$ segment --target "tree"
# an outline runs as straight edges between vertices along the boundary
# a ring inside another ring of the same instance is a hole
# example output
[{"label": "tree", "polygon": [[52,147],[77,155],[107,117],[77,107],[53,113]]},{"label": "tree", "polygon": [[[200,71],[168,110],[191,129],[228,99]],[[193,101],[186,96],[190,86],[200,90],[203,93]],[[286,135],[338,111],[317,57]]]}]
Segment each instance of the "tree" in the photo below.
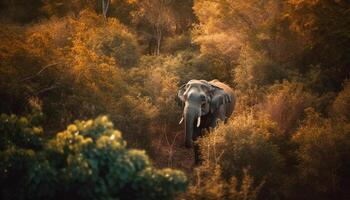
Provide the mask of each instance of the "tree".
[{"label": "tree", "polygon": [[194,6],[195,13],[199,20],[199,23],[194,32],[194,41],[201,45],[201,51],[215,54],[219,53],[228,56],[234,62],[238,57],[240,48],[245,45],[257,45],[268,42],[273,43],[275,38],[272,38],[271,29],[273,24],[279,16],[281,9],[280,1],[269,0],[259,1],[252,0],[246,1],[240,0],[236,1],[230,0],[196,0]]},{"label": "tree", "polygon": [[174,21],[175,29],[175,33],[178,34],[185,33],[189,31],[192,27],[192,25],[196,20],[196,18],[194,14],[192,9],[194,1],[192,0],[177,0],[175,1],[171,1],[170,4],[170,9],[172,17]]},{"label": "tree", "polygon": [[101,0],[102,4],[102,13],[105,19],[107,19],[107,14],[110,3],[110,0]]},{"label": "tree", "polygon": [[246,90],[258,86],[268,85],[286,78],[291,79],[292,74],[295,74],[294,64],[299,52],[300,46],[298,42],[296,42],[294,34],[290,33],[283,20],[283,17],[286,7],[284,2],[280,0],[265,0],[261,1],[253,0],[196,0],[193,9],[200,22],[193,28],[193,42],[200,45],[200,50],[202,54],[207,54],[211,55],[215,58],[221,58],[234,77],[234,81],[240,89]]},{"label": "tree", "polygon": [[66,130],[58,133],[52,138],[46,138],[36,115],[25,117],[10,116],[2,114],[0,118],[0,129],[1,133],[0,156],[1,160],[0,167],[0,196],[4,199],[60,199],[64,198],[97,199],[172,199],[177,192],[186,190],[187,177],[181,171],[169,169],[155,169],[144,151],[126,148],[126,143],[123,139],[120,132],[114,129],[112,124],[106,116],[100,116],[94,120],[78,121],[68,126]]},{"label": "tree", "polygon": [[32,0],[27,0],[23,1],[23,0],[18,1],[6,0],[2,0],[4,1],[0,1],[0,13],[1,13],[0,17],[2,21],[9,21],[17,23],[28,23],[37,21],[45,17],[45,13],[41,10],[43,3],[42,1]]},{"label": "tree", "polygon": [[140,21],[143,19],[150,24],[151,27],[150,27],[153,33],[152,37],[150,41],[151,43],[154,39],[156,45],[154,49],[153,48],[151,44],[150,47],[150,53],[153,54],[159,55],[160,53],[161,45],[165,32],[167,28],[169,29],[171,22],[170,7],[169,7],[172,0],[140,0],[142,1],[138,1],[138,8],[137,12],[138,20]]},{"label": "tree", "polygon": [[[43,3],[44,4],[42,8],[47,14],[48,16],[52,16],[63,17],[69,14],[72,14],[77,15],[84,9],[88,8],[93,9],[97,7],[97,1],[93,0],[44,0]],[[103,1],[105,0],[100,0]]]},{"label": "tree", "polygon": [[312,108],[305,109],[306,116],[293,138],[293,141],[298,145],[297,156],[299,161],[298,168],[299,172],[297,185],[299,190],[304,192],[293,194],[296,196],[302,195],[303,198],[316,199],[346,199],[350,197],[349,191],[345,189],[349,186],[349,177],[350,175],[346,169],[350,168],[349,157],[350,148],[349,147],[350,139],[349,124],[338,119],[333,120],[322,117],[320,113],[315,112]]},{"label": "tree", "polygon": [[346,0],[336,0],[338,1],[328,0],[313,1],[303,0],[299,1],[291,0],[288,4],[289,9],[286,13],[286,17],[289,23],[290,30],[291,30],[297,33],[304,47],[302,61],[304,63],[301,70],[306,71],[309,69],[309,65],[316,65],[320,66],[328,77],[327,81],[322,85],[326,85],[330,89],[340,90],[343,80],[349,77],[350,70],[349,72],[350,59],[347,52],[350,52],[350,39],[349,35],[350,25],[350,18],[349,14],[350,2]]}]

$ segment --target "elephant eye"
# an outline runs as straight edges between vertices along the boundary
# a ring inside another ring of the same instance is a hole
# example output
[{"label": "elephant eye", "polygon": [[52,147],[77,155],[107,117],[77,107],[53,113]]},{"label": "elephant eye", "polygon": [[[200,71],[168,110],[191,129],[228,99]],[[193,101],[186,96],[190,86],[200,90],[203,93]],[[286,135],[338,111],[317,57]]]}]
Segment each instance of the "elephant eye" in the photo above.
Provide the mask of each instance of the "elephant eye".
[{"label": "elephant eye", "polygon": [[205,102],[206,100],[205,96],[203,95],[200,96],[202,102]]}]

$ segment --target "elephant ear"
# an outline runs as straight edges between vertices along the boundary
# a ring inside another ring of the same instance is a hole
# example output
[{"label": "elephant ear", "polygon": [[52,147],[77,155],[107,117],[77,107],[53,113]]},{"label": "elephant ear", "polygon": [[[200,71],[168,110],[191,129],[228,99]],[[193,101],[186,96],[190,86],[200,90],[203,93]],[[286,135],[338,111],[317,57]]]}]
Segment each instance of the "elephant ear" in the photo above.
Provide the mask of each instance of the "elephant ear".
[{"label": "elephant ear", "polygon": [[179,88],[177,96],[180,101],[185,102],[185,98],[186,84],[184,84]]},{"label": "elephant ear", "polygon": [[210,110],[212,114],[213,113],[217,111],[220,107],[220,106],[224,104],[229,103],[232,101],[232,97],[227,93],[220,88],[220,90],[216,90],[213,95],[210,106]]}]

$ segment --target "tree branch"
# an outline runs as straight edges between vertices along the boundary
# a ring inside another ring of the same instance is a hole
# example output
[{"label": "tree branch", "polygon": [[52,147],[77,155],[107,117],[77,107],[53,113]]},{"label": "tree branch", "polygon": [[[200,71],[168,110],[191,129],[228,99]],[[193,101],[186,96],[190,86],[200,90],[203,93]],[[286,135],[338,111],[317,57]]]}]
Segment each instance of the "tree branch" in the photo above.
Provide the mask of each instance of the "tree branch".
[{"label": "tree branch", "polygon": [[40,75],[41,73],[50,67],[60,64],[61,63],[52,63],[54,64],[50,64],[45,66],[35,74],[20,80],[20,82],[21,82],[32,79],[33,78]]},{"label": "tree branch", "polygon": [[58,88],[58,85],[54,84],[46,88],[44,88],[36,92],[35,95],[36,95],[52,90]]}]

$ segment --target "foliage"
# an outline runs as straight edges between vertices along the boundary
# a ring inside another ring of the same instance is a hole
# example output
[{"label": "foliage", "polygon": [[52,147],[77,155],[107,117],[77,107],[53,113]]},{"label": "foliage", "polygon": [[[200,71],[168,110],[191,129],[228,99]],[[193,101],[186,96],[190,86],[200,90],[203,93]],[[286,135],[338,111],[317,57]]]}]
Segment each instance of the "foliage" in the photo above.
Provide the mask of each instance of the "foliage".
[{"label": "foliage", "polygon": [[[127,139],[132,142],[139,143],[136,139],[141,136],[140,130],[145,130],[154,115],[152,105],[147,105],[147,98],[139,99],[134,96],[127,98],[120,98],[124,95],[130,96],[127,83],[123,80],[124,68],[134,67],[138,61],[138,51],[135,37],[127,28],[115,19],[111,19],[105,22],[91,10],[83,10],[78,18],[68,17],[60,19],[53,19],[21,29],[15,26],[5,25],[3,36],[13,33],[8,42],[2,44],[1,58],[5,61],[1,63],[1,97],[7,100],[0,104],[2,111],[18,113],[18,110],[24,110],[29,97],[38,97],[43,102],[43,113],[50,113],[50,117],[46,119],[45,127],[56,132],[65,124],[77,118],[86,118],[95,116],[102,113],[111,113],[114,121],[127,136],[129,133],[138,134]],[[126,123],[124,117],[127,113],[138,114]],[[145,140],[141,140],[143,149],[150,145]],[[135,124],[140,126],[135,129]],[[134,105],[140,105],[137,109]]]},{"label": "foliage", "polygon": [[182,35],[175,35],[171,37],[169,37],[164,40],[163,51],[166,53],[175,53],[179,51],[190,50],[188,49],[194,48],[194,45],[191,44],[191,39],[189,35],[185,34],[180,34]]},{"label": "foliage", "polygon": [[335,99],[332,105],[331,115],[336,119],[341,120],[348,121],[349,123],[350,119],[350,81],[346,81],[344,84],[344,88],[343,89],[338,95]]},{"label": "foliage", "polygon": [[[176,93],[178,86],[178,77],[172,73],[160,67],[156,68],[150,70],[149,77],[145,79],[145,83],[144,88],[148,92],[148,96],[152,99],[153,104],[157,106],[159,113],[155,121],[160,125],[171,126],[172,129],[177,126],[177,122],[176,118],[180,118],[180,110],[176,103],[175,99],[174,90]],[[164,131],[167,132],[167,130]]]},{"label": "foliage", "polygon": [[274,24],[278,19],[282,7],[277,0],[277,2],[269,0],[260,1],[258,2],[254,0],[245,1],[241,0],[236,1],[224,0],[215,1],[197,0],[194,5],[194,10],[200,22],[194,33],[194,41],[199,43],[201,46],[201,51],[216,54],[222,54],[233,60],[237,60],[241,46],[248,45],[258,46],[259,48],[264,46],[268,48],[277,43],[274,30]]},{"label": "foliage", "polygon": [[102,199],[160,199],[171,199],[175,193],[185,190],[187,180],[185,175],[180,171],[168,169],[157,169],[153,168],[145,152],[140,150],[126,148],[126,143],[122,138],[120,132],[113,129],[113,123],[105,116],[98,117],[94,120],[78,121],[68,126],[66,130],[58,133],[52,138],[46,138],[40,125],[35,124],[35,116],[24,117],[10,116],[2,114],[1,119],[1,166],[1,196],[5,199],[59,199],[63,198]]},{"label": "foliage", "polygon": [[319,1],[310,1],[304,0],[298,1],[290,0],[288,4],[289,9],[286,13],[286,17],[290,24],[290,28],[297,33],[305,45],[304,54],[307,58],[302,59],[308,64],[319,65],[329,77],[327,85],[331,85],[333,89],[340,89],[343,79],[346,78],[349,72],[348,66],[350,61],[349,56],[345,52],[349,51],[350,42],[349,31],[350,25],[349,27],[350,18],[348,14],[350,4],[349,1],[342,0],[336,1],[325,0]]},{"label": "foliage", "polygon": [[[176,37],[177,34],[186,34],[189,32],[195,17],[192,11],[193,0],[183,0],[179,1],[167,0],[135,0],[135,11],[132,12],[133,16],[133,23],[136,28],[138,33],[142,33],[138,35],[140,40],[144,45],[144,50],[149,54],[154,55],[158,55],[163,52],[164,40],[167,40],[167,38]],[[167,48],[165,46],[165,51]]]},{"label": "foliage", "polygon": [[150,101],[148,97],[136,97],[129,95],[125,95],[120,98],[116,104],[112,106],[110,112],[115,114],[111,117],[117,126],[119,126],[121,130],[125,132],[125,138],[129,140],[131,146],[136,147],[140,147],[144,148],[151,153],[151,140],[152,138],[150,134],[151,130],[151,125],[154,120],[158,115],[158,109]]},{"label": "foliage", "polygon": [[65,0],[60,0],[56,1],[50,0],[44,0],[43,3],[42,10],[50,16],[55,16],[62,17],[70,13],[77,14],[82,10],[87,7],[89,8],[93,8],[97,3],[96,1],[90,0],[86,1],[78,0],[69,1]]},{"label": "foliage", "polygon": [[217,165],[212,166],[210,165],[204,165],[200,167],[195,169],[196,179],[195,183],[189,188],[186,195],[186,199],[222,199],[243,200],[244,199],[249,200],[253,200],[257,199],[257,197],[263,184],[263,182],[254,188],[254,181],[252,177],[248,174],[247,170],[243,170],[244,174],[243,178],[241,181],[240,186],[238,186],[238,182],[236,178],[232,177],[229,181],[225,180],[222,176],[220,167]]},{"label": "foliage", "polygon": [[[0,1],[0,4],[0,79],[0,113],[11,113],[0,117],[1,147],[0,164],[1,194],[5,199],[18,198],[47,199],[54,198],[143,198],[160,199],[174,196],[174,191],[183,191],[183,175],[174,171],[153,169],[148,158],[138,150],[126,150],[124,142],[105,119],[78,121],[61,133],[62,127],[76,119],[88,119],[105,113],[122,132],[130,147],[145,149],[157,166],[164,164],[163,160],[170,160],[193,176],[193,182],[188,191],[178,198],[198,199],[350,199],[349,188],[349,86],[349,2],[345,0],[152,0],[110,0],[106,15],[102,14],[102,1],[82,0]],[[219,80],[228,84],[234,89],[237,101],[233,117],[227,124],[222,124],[201,140],[203,164],[192,171],[189,150],[182,148],[179,120],[181,116],[181,107],[175,102],[177,88],[191,79]],[[101,153],[102,159],[93,157],[97,151]],[[88,131],[81,127],[93,123]],[[113,143],[107,143],[113,135]],[[125,184],[133,182],[135,187]]]},{"label": "foliage", "polygon": [[6,20],[9,21],[17,23],[29,23],[33,21],[35,21],[43,17],[44,17],[44,13],[42,12],[41,7],[43,6],[43,2],[42,1],[32,0],[27,0],[25,1],[1,1],[0,4],[0,12],[2,16],[6,16]]},{"label": "foliage", "polygon": [[[98,1],[92,0],[74,0],[70,1],[64,0],[44,0],[41,10],[42,10],[49,16],[62,17],[73,14],[77,15],[83,10],[87,8],[93,10],[97,13],[103,13],[102,8],[102,0]],[[124,24],[132,22],[132,14],[135,10],[135,1],[125,0],[117,0],[119,1],[110,0],[107,12],[107,16],[116,18]]]},{"label": "foliage", "polygon": [[[308,108],[306,111],[307,116],[298,130],[292,139],[298,144],[297,154],[299,161],[298,168],[299,172],[298,177],[299,190],[304,191],[302,196],[312,199],[316,198],[321,199],[346,199],[349,195],[348,191],[345,189],[349,183],[349,174],[347,170],[350,164],[348,159],[350,150],[349,145],[350,140],[349,123],[335,121],[323,117],[312,109]],[[298,193],[294,195],[298,197]]]},{"label": "foliage", "polygon": [[285,68],[269,58],[265,53],[260,51],[256,51],[248,47],[242,47],[238,61],[238,65],[233,71],[235,83],[236,83],[238,88],[242,90],[256,86],[260,87],[272,84],[288,77],[288,72]]},{"label": "foliage", "polygon": [[266,182],[262,188],[262,193],[260,198],[275,198],[279,190],[275,190],[279,187],[278,181],[281,177],[282,162],[282,158],[278,151],[278,147],[273,143],[271,139],[273,135],[278,133],[276,125],[266,117],[255,117],[248,113],[244,113],[229,121],[227,125],[222,125],[215,129],[214,129],[212,133],[200,140],[201,153],[204,160],[212,165],[218,164],[220,166],[222,176],[226,181],[233,177],[237,178],[238,187],[243,187],[242,184],[244,177],[243,169],[249,169],[249,175],[256,181],[253,187],[257,187],[259,183]]},{"label": "foliage", "polygon": [[275,84],[269,88],[266,98],[264,102],[261,106],[261,110],[267,113],[274,122],[276,122],[281,133],[289,135],[295,130],[297,123],[302,117],[304,109],[312,104],[315,98],[303,88],[303,84],[294,82],[283,81],[283,83]]}]

